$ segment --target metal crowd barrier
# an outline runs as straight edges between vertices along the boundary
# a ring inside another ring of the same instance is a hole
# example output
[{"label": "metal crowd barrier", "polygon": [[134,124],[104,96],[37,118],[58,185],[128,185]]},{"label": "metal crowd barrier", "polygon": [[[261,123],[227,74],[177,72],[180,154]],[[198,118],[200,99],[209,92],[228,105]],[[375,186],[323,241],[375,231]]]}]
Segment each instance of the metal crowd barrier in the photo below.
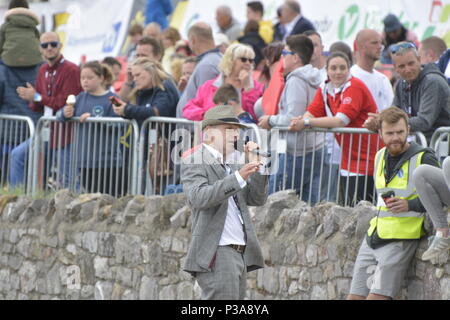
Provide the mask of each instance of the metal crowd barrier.
[{"label": "metal crowd barrier", "polygon": [[430,143],[430,147],[435,151],[438,158],[444,158],[450,155],[450,127],[439,127],[433,134]]},{"label": "metal crowd barrier", "polygon": [[424,147],[428,147],[427,139],[426,139],[425,135],[421,132],[411,132],[408,140],[411,141],[413,141],[420,145]]},{"label": "metal crowd barrier", "polygon": [[[154,117],[147,119],[140,128],[136,122],[117,118],[89,118],[81,124],[78,117],[63,123],[52,117],[41,117],[35,129],[31,118],[0,115],[0,182],[5,186],[9,186],[10,176],[10,151],[25,141],[31,142],[23,148],[23,172],[20,187],[24,192],[34,194],[39,190],[53,191],[67,188],[79,193],[103,192],[118,197],[126,194],[163,195],[182,191],[180,180],[180,161],[183,154],[201,143],[200,122],[174,118]],[[342,204],[353,204],[358,200],[376,201],[370,165],[374,165],[368,159],[380,148],[380,142],[377,135],[365,129],[347,128],[323,129],[315,128],[299,132],[287,132],[287,128],[273,128],[270,132],[248,124],[249,130],[243,134],[261,146],[263,150],[271,150],[271,156],[266,162],[270,179],[270,192],[294,188],[302,199],[312,205],[322,201],[330,201]],[[444,145],[448,149],[448,138],[450,134],[450,126],[436,130],[430,144],[436,151]],[[342,136],[342,145],[349,144],[353,148],[348,148],[345,163],[343,153],[336,147],[335,136]],[[418,143],[426,146],[426,139],[422,133],[418,132],[412,135]],[[357,168],[345,171],[350,165],[352,157],[356,158]],[[356,170],[360,175],[349,172]],[[352,149],[357,150],[352,156]]]},{"label": "metal crowd barrier", "polygon": [[[363,128],[334,128],[330,129],[316,128],[305,130],[301,132],[289,132],[287,127],[276,127],[271,130],[272,136],[275,131],[280,131],[279,138],[275,140],[278,157],[278,162],[270,178],[269,193],[287,189],[295,189],[301,199],[311,205],[324,201],[336,202],[342,205],[355,205],[358,201],[365,200],[376,204],[376,197],[373,178],[373,168],[375,155],[381,146],[381,141],[376,133]],[[411,133],[410,139],[426,147],[427,143],[425,136],[420,132]],[[342,151],[344,145],[349,145],[346,156],[346,163]],[[351,160],[356,160],[357,168],[351,168]],[[337,136],[341,136],[341,144],[339,145],[336,140]],[[288,151],[288,144],[292,145]]]},{"label": "metal crowd barrier", "polygon": [[32,182],[34,195],[38,190],[53,191],[67,188],[77,193],[104,193],[117,197],[136,193],[136,184],[137,168],[136,163],[139,132],[137,122],[113,117],[96,118],[92,117],[80,124],[79,118],[73,118],[69,121],[62,122],[53,117],[41,117],[36,128]]},{"label": "metal crowd barrier", "polygon": [[[4,188],[13,191],[19,191],[25,193],[29,193],[31,189],[30,177],[32,168],[31,167],[33,151],[32,150],[33,143],[22,144],[23,150],[22,165],[18,166],[18,161],[11,161],[11,153],[13,149],[25,142],[32,140],[35,134],[35,126],[31,118],[23,116],[17,116],[0,114],[0,190]],[[26,181],[23,183],[17,183],[18,179]]]},{"label": "metal crowd barrier", "polygon": [[[201,143],[201,138],[199,134],[201,130],[201,122],[196,122],[184,119],[161,117],[153,117],[146,120],[142,125],[140,131],[138,158],[138,167],[137,190],[138,194],[151,195],[163,195],[174,193],[182,192],[182,187],[180,181],[181,172],[180,167],[183,154],[193,149]],[[249,129],[245,134],[251,140],[261,144],[262,139],[257,125],[246,125]]]},{"label": "metal crowd barrier", "polygon": [[[375,153],[380,149],[380,142],[378,135],[366,129],[352,128],[338,128],[328,129],[316,128],[305,130],[301,132],[288,132],[288,127],[276,127],[271,130],[272,135],[279,130],[279,138],[276,142],[277,147],[278,161],[270,178],[269,193],[287,189],[295,189],[301,199],[311,205],[325,201],[335,202],[344,205],[353,205],[362,200],[375,202],[375,193],[373,179],[373,164]],[[336,141],[335,136],[341,139],[340,146]],[[342,149],[346,149],[345,154]]]}]

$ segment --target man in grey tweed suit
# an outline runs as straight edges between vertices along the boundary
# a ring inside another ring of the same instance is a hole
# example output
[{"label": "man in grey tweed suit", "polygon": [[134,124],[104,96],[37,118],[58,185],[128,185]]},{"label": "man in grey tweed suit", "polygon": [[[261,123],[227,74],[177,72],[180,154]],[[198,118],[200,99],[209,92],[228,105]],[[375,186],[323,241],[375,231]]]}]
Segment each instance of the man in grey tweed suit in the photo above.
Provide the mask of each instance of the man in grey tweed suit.
[{"label": "man in grey tweed suit", "polygon": [[181,178],[189,205],[192,211],[192,237],[184,269],[195,277],[202,291],[202,299],[233,300],[245,298],[247,272],[263,268],[264,262],[260,246],[250,218],[247,205],[260,206],[264,204],[267,198],[268,190],[267,176],[259,174],[261,163],[256,155],[248,152],[258,148],[257,144],[250,141],[244,146],[249,162],[243,165],[231,164],[230,158],[235,155],[234,142],[239,135],[239,128],[242,127],[231,106],[218,106],[206,111],[202,126],[204,142],[188,156],[184,157],[181,168]]}]

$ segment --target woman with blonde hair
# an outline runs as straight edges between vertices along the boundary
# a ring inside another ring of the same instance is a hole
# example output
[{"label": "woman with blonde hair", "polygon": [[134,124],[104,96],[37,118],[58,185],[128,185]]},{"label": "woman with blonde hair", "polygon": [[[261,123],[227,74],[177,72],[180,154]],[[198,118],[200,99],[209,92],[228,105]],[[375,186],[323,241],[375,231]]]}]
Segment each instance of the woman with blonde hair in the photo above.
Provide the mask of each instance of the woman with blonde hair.
[{"label": "woman with blonde hair", "polygon": [[179,98],[179,94],[176,86],[169,75],[164,71],[160,63],[144,57],[134,61],[131,66],[131,72],[135,85],[130,98],[130,102],[126,103],[117,98],[118,102],[113,108],[116,114],[124,118],[137,120],[139,125],[148,118],[153,116],[170,117],[175,117],[176,108]]},{"label": "woman with blonde hair", "polygon": [[213,99],[216,92],[223,84],[230,84],[236,89],[240,96],[240,100],[244,111],[249,112],[254,119],[257,119],[253,109],[255,103],[263,93],[263,85],[253,79],[252,75],[254,67],[255,54],[252,48],[247,45],[237,43],[228,47],[219,65],[220,74],[217,78],[207,81],[198,89],[196,97],[188,102],[183,110],[183,116],[188,119],[198,121],[202,121],[206,111],[215,106]]}]

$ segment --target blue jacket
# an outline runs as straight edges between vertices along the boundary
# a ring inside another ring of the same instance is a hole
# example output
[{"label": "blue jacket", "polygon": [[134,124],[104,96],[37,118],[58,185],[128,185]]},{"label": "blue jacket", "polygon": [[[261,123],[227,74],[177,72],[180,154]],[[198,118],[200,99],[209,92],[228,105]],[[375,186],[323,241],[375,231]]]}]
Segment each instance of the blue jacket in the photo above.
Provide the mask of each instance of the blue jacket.
[{"label": "blue jacket", "polygon": [[20,98],[17,93],[17,87],[22,86],[26,87],[26,83],[30,82],[34,87],[40,64],[32,67],[9,67],[3,64],[0,64],[0,114],[24,116],[28,116],[36,123],[38,119],[42,116],[42,112],[36,112],[30,109],[28,102]]},{"label": "blue jacket", "polygon": [[[300,34],[304,33],[306,31],[311,30],[315,31],[315,28],[312,22],[306,18],[302,16],[297,22],[294,27],[290,34],[288,36]],[[274,40],[277,41],[283,41],[284,36],[283,31],[284,33],[284,30],[278,22],[274,27]]]},{"label": "blue jacket", "polygon": [[140,126],[147,118],[158,115],[155,113],[154,108],[158,109],[160,117],[175,117],[176,113],[176,107],[179,100],[179,92],[172,80],[166,80],[162,83],[165,89],[164,91],[157,87],[146,90],[139,90],[137,93],[137,105],[135,105],[128,103],[124,109],[125,118],[138,120],[137,121]]},{"label": "blue jacket", "polygon": [[[438,66],[440,70],[444,75],[450,60],[450,49],[449,49],[443,53],[438,62]],[[447,81],[450,86],[450,78],[447,78]]]},{"label": "blue jacket", "polygon": [[[122,147],[118,138],[125,135],[128,125],[105,123],[101,125],[83,123],[73,132],[78,132],[77,141],[72,150],[76,154],[77,162],[77,166],[81,168],[99,168],[122,167],[123,155]],[[114,117],[118,117],[114,112],[109,98],[115,94],[109,92],[102,96],[94,96],[86,92],[82,92],[76,98],[74,117],[78,117],[85,113],[90,113],[92,118]],[[70,120],[64,117],[63,108],[57,114],[58,119],[63,121]]]},{"label": "blue jacket", "polygon": [[146,20],[146,25],[152,22],[156,22],[161,25],[161,27],[163,30],[168,27],[168,22],[167,18],[173,11],[173,6],[171,0],[147,0],[145,12]]}]

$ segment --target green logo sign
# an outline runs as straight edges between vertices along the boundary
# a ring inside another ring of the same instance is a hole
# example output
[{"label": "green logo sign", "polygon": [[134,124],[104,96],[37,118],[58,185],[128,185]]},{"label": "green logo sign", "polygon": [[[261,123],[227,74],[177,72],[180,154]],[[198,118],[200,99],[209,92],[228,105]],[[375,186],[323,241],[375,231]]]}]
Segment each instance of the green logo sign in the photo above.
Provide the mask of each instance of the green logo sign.
[{"label": "green logo sign", "polygon": [[338,35],[338,37],[341,41],[349,38],[355,31],[357,27],[360,17],[360,11],[358,5],[354,4],[349,7],[345,12],[344,16],[342,16],[339,22]]}]

